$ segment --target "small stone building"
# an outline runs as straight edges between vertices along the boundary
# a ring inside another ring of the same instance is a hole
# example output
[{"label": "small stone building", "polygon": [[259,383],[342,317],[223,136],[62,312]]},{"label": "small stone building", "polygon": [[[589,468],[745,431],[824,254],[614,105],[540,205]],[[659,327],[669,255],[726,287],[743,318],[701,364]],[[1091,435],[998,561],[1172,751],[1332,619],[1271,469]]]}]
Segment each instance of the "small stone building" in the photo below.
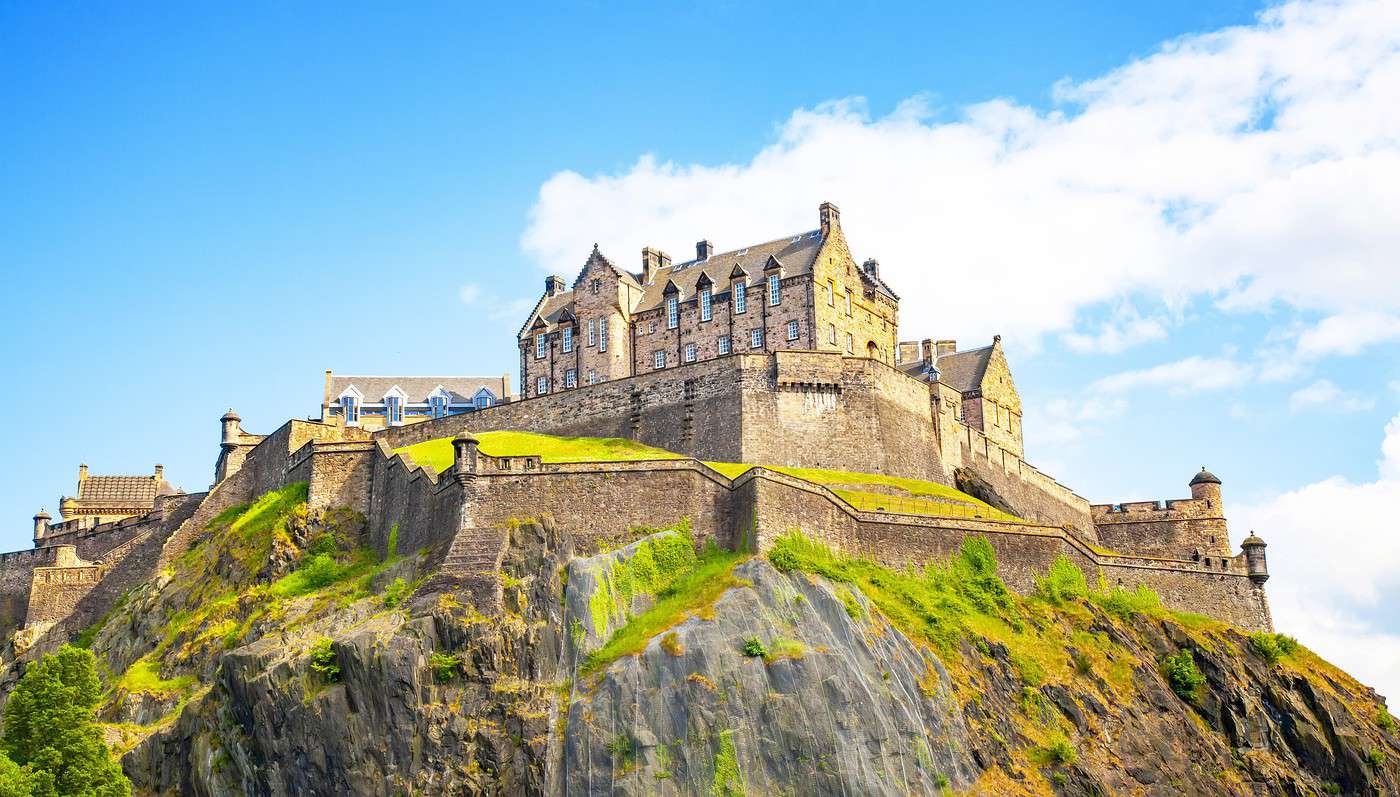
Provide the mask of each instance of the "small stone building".
[{"label": "small stone building", "polygon": [[79,466],[76,496],[60,498],[60,513],[65,523],[75,521],[80,525],[90,526],[145,514],[153,509],[158,496],[181,493],[164,479],[162,465],[155,465],[153,474],[145,476],[102,476],[90,475],[86,464]]},{"label": "small stone building", "polygon": [[898,367],[910,376],[938,383],[940,403],[951,410],[954,419],[979,432],[1008,452],[1024,458],[1022,427],[1022,407],[999,336],[990,345],[958,352],[955,340],[904,341],[899,343],[897,353]]},{"label": "small stone building", "polygon": [[372,430],[415,423],[484,409],[510,400],[509,375],[494,377],[448,376],[337,376],[327,369],[320,420],[342,419],[346,425]]},{"label": "small stone building", "polygon": [[547,277],[544,293],[518,333],[522,397],[531,397],[736,354],[771,352],[786,349],[837,352],[896,363],[898,298],[879,276],[879,263],[871,258],[857,265],[841,231],[839,209],[829,202],[819,206],[819,228],[720,253],[708,239],[696,243],[696,258],[675,264],[666,253],[649,247],[642,250],[641,272],[631,272],[616,265],[595,247],[571,285],[558,276]]}]

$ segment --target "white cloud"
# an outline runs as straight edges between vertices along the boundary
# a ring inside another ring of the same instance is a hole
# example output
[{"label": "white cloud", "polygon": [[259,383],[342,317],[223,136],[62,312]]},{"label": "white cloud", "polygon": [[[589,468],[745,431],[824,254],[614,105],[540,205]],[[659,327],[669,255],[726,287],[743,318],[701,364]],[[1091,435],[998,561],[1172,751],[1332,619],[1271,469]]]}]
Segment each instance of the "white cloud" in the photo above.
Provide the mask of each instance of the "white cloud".
[{"label": "white cloud", "polygon": [[1332,354],[1353,355],[1374,344],[1400,340],[1400,316],[1375,312],[1357,312],[1329,316],[1313,327],[1302,332],[1298,338],[1297,351],[1300,357],[1313,358]]},{"label": "white cloud", "polygon": [[1007,100],[988,101],[941,118],[915,97],[883,116],[872,115],[860,99],[843,99],[792,112],[773,143],[745,162],[719,165],[676,163],[648,155],[620,173],[588,176],[562,171],[543,184],[521,245],[543,268],[572,274],[596,239],[618,263],[634,268],[642,245],[659,245],[684,258],[695,240],[710,237],[722,249],[816,227],[816,205],[827,198],[842,205],[845,230],[858,258],[876,256],[903,300],[904,334],[985,338],[998,331],[1032,349],[1039,334],[1068,332],[1067,345],[1106,351],[1157,336],[1150,320],[1125,330],[1074,331],[1081,309],[1149,297],[1177,301],[1196,294],[1220,298],[1226,308],[1261,309],[1278,302],[1324,314],[1400,313],[1400,280],[1395,279],[1394,253],[1400,250],[1400,81],[1400,4],[1393,0],[1356,0],[1332,3],[1290,3],[1265,11],[1255,24],[1179,39],[1096,80],[1057,86],[1057,106],[1045,113]]},{"label": "white cloud", "polygon": [[1230,512],[1237,538],[1252,529],[1266,540],[1272,580],[1268,584],[1275,622],[1280,631],[1296,634],[1303,642],[1392,698],[1400,698],[1400,636],[1391,629],[1377,627],[1369,617],[1393,615],[1383,607],[1400,595],[1400,535],[1395,535],[1394,512],[1400,501],[1400,414],[1385,427],[1376,480],[1357,484],[1341,477],[1334,477],[1293,490],[1261,503],[1234,507]]},{"label": "white cloud", "polygon": [[459,289],[459,297],[464,305],[471,306],[475,305],[482,293],[479,285],[472,283],[462,285]]},{"label": "white cloud", "polygon": [[1353,412],[1371,409],[1375,405],[1375,401],[1348,394],[1328,379],[1320,379],[1292,393],[1289,398],[1289,408],[1294,413],[1313,407],[1319,407],[1344,412]]},{"label": "white cloud", "polygon": [[474,309],[483,309],[491,320],[518,323],[534,306],[538,299],[524,297],[508,299],[483,290],[480,285],[473,283],[466,283],[459,288],[459,297],[463,304]]},{"label": "white cloud", "polygon": [[[1124,399],[1089,395],[1080,399],[1057,399],[1047,403],[1042,414],[1043,419],[1033,423],[1034,429],[1031,435],[1037,445],[1051,446],[1075,442],[1084,437],[1084,427],[1119,417],[1125,412],[1128,402]],[[1044,462],[1041,467],[1053,472]]]},{"label": "white cloud", "polygon": [[1128,309],[1117,317],[1101,325],[1096,332],[1088,333],[1075,331],[1062,334],[1061,339],[1070,349],[1083,353],[1097,352],[1116,353],[1146,342],[1162,339],[1167,336],[1167,321],[1157,318],[1145,318]]},{"label": "white cloud", "polygon": [[1193,356],[1184,359],[1147,368],[1127,371],[1096,380],[1091,387],[1091,392],[1119,393],[1142,388],[1163,388],[1176,395],[1241,387],[1250,381],[1254,372],[1253,368],[1230,357],[1209,357]]}]

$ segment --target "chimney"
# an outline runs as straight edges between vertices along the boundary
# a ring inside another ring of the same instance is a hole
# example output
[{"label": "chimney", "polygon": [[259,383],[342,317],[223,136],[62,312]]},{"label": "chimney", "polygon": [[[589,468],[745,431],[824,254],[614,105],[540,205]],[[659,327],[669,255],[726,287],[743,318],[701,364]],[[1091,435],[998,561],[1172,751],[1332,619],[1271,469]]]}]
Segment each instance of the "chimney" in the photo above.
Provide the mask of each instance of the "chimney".
[{"label": "chimney", "polygon": [[874,278],[878,278],[879,261],[873,258],[870,258],[865,261],[863,265],[863,270],[869,275]]},{"label": "chimney", "polygon": [[921,358],[925,366],[929,367],[933,366],[936,360],[934,345],[932,339],[923,339],[920,343],[920,348]]},{"label": "chimney", "polygon": [[561,276],[552,275],[546,278],[545,285],[545,296],[550,297],[563,293],[565,289],[565,283]]},{"label": "chimney", "polygon": [[703,261],[708,259],[714,254],[715,246],[708,240],[702,240],[696,243],[696,254],[697,260]]},{"label": "chimney", "polygon": [[936,352],[937,358],[956,353],[957,349],[955,340],[939,340],[936,344]]},{"label": "chimney", "polygon": [[501,396],[502,402],[508,402],[510,399],[510,377],[508,373],[503,375],[502,380],[502,392]]},{"label": "chimney", "polygon": [[824,202],[819,206],[820,227],[820,231],[823,238],[827,237],[833,230],[839,230],[839,222],[840,212],[836,205],[830,202]]},{"label": "chimney", "polygon": [[163,464],[156,464],[154,468],[154,475],[153,477],[154,481],[159,482],[163,480]]},{"label": "chimney", "polygon": [[669,267],[671,263],[670,257],[663,251],[647,247],[642,250],[643,269],[642,273],[643,277],[642,281],[644,285],[652,284],[658,270]]},{"label": "chimney", "polygon": [[78,471],[78,478],[79,482],[85,481],[88,477],[88,466],[84,464],[80,464]]},{"label": "chimney", "polygon": [[323,392],[322,419],[324,422],[331,402],[332,371],[328,368],[325,373]]}]

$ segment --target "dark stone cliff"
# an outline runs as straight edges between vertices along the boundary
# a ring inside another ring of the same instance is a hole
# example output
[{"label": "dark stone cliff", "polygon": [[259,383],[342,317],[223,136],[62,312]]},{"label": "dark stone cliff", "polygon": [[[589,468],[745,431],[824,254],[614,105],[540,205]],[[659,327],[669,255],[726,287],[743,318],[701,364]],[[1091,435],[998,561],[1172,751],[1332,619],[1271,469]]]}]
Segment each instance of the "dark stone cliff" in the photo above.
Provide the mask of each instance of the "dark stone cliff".
[{"label": "dark stone cliff", "polygon": [[[647,541],[582,559],[548,521],[514,524],[499,582],[500,608],[473,605],[483,591],[431,564],[442,552],[429,551],[354,571],[364,576],[312,590],[287,579],[325,537],[354,538],[355,520],[284,507],[266,542],[254,533],[261,501],[242,518],[222,517],[169,571],[137,589],[85,636],[115,684],[102,714],[138,794],[247,795],[552,794],[1125,794],[1280,795],[1400,793],[1400,743],[1377,695],[1301,648],[1270,664],[1245,635],[1220,624],[1161,611],[1113,612],[1085,599],[1033,606],[1017,597],[1015,620],[978,615],[947,646],[930,645],[854,584],[752,558],[738,563],[714,601],[644,641],[640,653],[601,663],[598,654],[613,633],[667,597],[619,581]],[[1180,661],[1186,650],[1203,683],[1174,691],[1163,662]],[[941,609],[911,599],[911,617],[929,622]]]}]

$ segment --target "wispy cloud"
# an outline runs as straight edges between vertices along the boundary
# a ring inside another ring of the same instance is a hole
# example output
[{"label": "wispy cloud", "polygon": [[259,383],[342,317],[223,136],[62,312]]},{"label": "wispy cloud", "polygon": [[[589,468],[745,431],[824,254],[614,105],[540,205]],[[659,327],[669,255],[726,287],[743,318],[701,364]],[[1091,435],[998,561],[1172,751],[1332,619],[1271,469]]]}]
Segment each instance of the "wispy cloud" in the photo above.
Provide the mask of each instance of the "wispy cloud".
[{"label": "wispy cloud", "polygon": [[1241,387],[1250,381],[1254,372],[1253,367],[1229,357],[1192,357],[1147,368],[1127,371],[1101,378],[1093,383],[1092,390],[1110,393],[1121,393],[1143,388],[1162,388],[1177,396],[1195,392],[1229,389]]},{"label": "wispy cloud", "polygon": [[1356,412],[1370,409],[1375,406],[1374,400],[1360,397],[1346,392],[1327,379],[1321,379],[1295,391],[1289,396],[1289,409],[1295,413],[1311,408],[1321,408],[1341,412]]},{"label": "wispy cloud", "polygon": [[1299,335],[1297,343],[1297,355],[1306,358],[1316,358],[1332,354],[1354,355],[1373,345],[1400,340],[1400,316],[1376,312],[1357,312],[1329,316]]}]

